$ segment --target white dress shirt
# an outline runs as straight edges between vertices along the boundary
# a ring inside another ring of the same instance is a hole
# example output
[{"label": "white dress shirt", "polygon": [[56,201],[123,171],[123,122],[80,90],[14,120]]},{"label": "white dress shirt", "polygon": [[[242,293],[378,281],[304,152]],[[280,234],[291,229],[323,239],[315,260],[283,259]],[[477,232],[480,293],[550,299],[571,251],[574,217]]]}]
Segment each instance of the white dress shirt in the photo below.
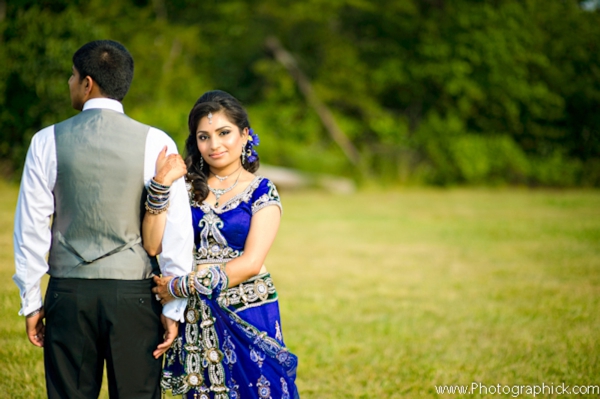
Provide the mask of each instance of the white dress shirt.
[{"label": "white dress shirt", "polygon": [[[51,244],[51,234],[50,219],[54,212],[54,200],[53,191],[57,176],[57,163],[54,124],[36,133],[32,139],[26,158],[15,216],[14,235],[14,245],[16,272],[13,278],[20,291],[21,301],[20,315],[29,314],[42,306],[41,279],[49,269],[47,257]],[[166,224],[162,244],[162,252],[159,258],[162,275],[185,275],[193,270],[193,249],[194,245],[191,210],[184,181],[181,177],[172,186]],[[155,165],[158,154],[167,145],[167,154],[177,153],[177,148],[173,140],[164,132],[150,127],[146,141],[144,167],[144,182],[146,186],[155,173]],[[123,106],[119,101],[104,98],[97,98],[86,101],[82,110],[97,108],[108,109],[123,113]],[[187,299],[177,299],[163,306],[163,314],[172,319],[182,321]]]}]

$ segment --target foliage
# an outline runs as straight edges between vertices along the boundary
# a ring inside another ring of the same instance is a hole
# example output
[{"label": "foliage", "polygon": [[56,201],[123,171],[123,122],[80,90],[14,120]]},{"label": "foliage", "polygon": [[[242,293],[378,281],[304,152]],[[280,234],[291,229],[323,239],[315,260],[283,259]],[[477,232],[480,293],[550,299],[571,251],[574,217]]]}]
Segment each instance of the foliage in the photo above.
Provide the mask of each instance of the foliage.
[{"label": "foliage", "polygon": [[[525,0],[436,0],[375,3],[367,0],[306,1],[236,0],[227,2],[179,0],[80,1],[52,0],[37,2],[23,0],[6,5],[6,18],[0,21],[0,154],[13,167],[21,165],[30,136],[38,129],[74,113],[69,108],[65,81],[69,74],[71,54],[86,41],[107,37],[122,41],[134,55],[137,69],[133,87],[124,104],[129,115],[168,131],[181,144],[186,134],[187,111],[204,90],[219,88],[233,93],[250,108],[252,121],[267,138],[260,147],[262,161],[302,169],[394,181],[460,184],[600,185],[600,11],[594,2]],[[269,36],[277,36],[313,84],[317,96],[330,107],[339,125],[361,153],[361,166],[354,168],[335,144],[285,68],[276,62],[264,45]]]}]

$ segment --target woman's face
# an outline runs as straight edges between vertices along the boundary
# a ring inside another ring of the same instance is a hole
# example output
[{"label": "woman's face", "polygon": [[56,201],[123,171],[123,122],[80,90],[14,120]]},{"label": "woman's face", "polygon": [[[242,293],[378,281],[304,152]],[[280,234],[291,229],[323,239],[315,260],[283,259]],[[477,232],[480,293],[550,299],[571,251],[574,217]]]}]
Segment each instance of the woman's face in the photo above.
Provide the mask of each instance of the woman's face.
[{"label": "woman's face", "polygon": [[219,169],[225,169],[231,165],[240,166],[242,149],[246,144],[248,136],[248,128],[245,128],[241,133],[239,128],[232,122],[227,117],[223,111],[212,113],[212,118],[204,117],[199,121],[196,131],[196,140],[198,148],[203,158],[212,168]]}]

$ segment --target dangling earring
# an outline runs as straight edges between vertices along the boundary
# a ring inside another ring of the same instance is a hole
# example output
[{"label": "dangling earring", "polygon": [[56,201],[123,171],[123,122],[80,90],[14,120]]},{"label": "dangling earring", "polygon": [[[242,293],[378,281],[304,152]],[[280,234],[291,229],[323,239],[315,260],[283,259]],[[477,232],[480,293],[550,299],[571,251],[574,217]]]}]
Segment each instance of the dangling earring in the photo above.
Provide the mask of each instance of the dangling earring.
[{"label": "dangling earring", "polygon": [[241,155],[242,159],[242,164],[246,163],[245,162],[245,144],[243,144],[242,147],[242,151]]},{"label": "dangling earring", "polygon": [[202,171],[204,167],[204,161],[201,155],[200,160],[200,170]]}]

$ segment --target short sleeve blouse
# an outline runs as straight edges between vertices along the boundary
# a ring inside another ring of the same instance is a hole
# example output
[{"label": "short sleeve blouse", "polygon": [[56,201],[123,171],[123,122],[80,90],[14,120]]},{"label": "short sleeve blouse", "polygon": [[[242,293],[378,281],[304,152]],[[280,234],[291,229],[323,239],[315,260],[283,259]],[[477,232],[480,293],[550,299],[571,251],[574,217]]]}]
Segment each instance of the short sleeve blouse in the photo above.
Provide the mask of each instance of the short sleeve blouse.
[{"label": "short sleeve blouse", "polygon": [[200,203],[191,199],[192,212],[196,253],[195,256],[196,264],[219,263],[225,263],[241,255],[248,235],[252,216],[265,207],[274,205],[282,209],[279,195],[275,186],[270,180],[261,176],[256,176],[246,189],[226,202],[218,209],[203,201]]}]

